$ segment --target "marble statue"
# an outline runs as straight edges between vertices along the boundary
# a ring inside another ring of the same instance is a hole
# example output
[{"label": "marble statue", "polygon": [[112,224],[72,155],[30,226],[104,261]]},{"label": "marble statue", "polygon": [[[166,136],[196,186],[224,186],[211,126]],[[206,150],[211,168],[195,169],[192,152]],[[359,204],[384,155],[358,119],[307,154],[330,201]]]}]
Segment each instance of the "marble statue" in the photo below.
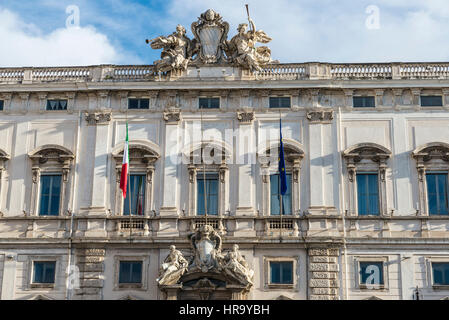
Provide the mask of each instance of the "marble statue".
[{"label": "marble statue", "polygon": [[177,283],[177,282],[186,271],[188,266],[188,261],[184,258],[182,253],[173,245],[170,248],[170,252],[164,261],[161,268],[160,273],[160,277],[156,281],[161,285],[172,285]]},{"label": "marble statue", "polygon": [[238,34],[229,41],[225,41],[225,51],[227,56],[230,61],[236,63],[242,67],[254,71],[261,71],[263,66],[271,62],[271,50],[265,46],[255,47],[256,42],[265,43],[269,43],[272,39],[262,30],[257,31],[253,20],[249,18],[249,20],[251,27],[250,31],[247,31],[248,25],[245,23],[239,25],[237,30]]},{"label": "marble statue", "polygon": [[146,40],[147,43],[150,43],[152,49],[162,49],[161,59],[154,62],[155,70],[157,72],[166,72],[174,70],[186,70],[191,59],[198,49],[196,40],[190,40],[186,35],[186,29],[181,25],[176,26],[176,32],[166,37],[161,36],[151,40]]},{"label": "marble statue", "polygon": [[147,40],[147,44],[151,42],[151,48],[156,49],[162,49],[161,59],[154,62],[156,72],[185,71],[190,65],[217,64],[233,64],[252,71],[261,71],[264,66],[274,62],[271,58],[271,50],[266,46],[255,47],[257,43],[269,43],[272,39],[262,30],[257,30],[253,20],[248,16],[250,27],[248,32],[248,24],[244,23],[239,25],[237,30],[238,34],[233,37],[229,42],[227,39],[229,28],[229,24],[222,19],[221,15],[211,9],[200,15],[197,22],[192,23],[191,28],[194,35],[194,39],[189,39],[186,35],[186,31],[183,26],[178,25],[174,33],[166,37],[161,36],[151,40]]},{"label": "marble statue", "polygon": [[221,264],[224,272],[232,278],[238,280],[238,282],[246,284],[253,285],[254,271],[250,269],[247,263],[239,251],[239,247],[237,244],[233,244],[233,249],[224,256]]}]

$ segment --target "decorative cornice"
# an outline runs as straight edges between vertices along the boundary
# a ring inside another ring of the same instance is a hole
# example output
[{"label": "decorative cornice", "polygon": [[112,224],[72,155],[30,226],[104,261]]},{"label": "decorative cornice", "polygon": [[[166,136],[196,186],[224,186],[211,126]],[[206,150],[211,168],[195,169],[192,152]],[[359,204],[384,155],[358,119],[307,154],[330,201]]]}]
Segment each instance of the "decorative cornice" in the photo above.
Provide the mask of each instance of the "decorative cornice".
[{"label": "decorative cornice", "polygon": [[165,121],[168,123],[173,123],[177,124],[181,119],[181,112],[179,108],[172,108],[165,111],[163,116]]},{"label": "decorative cornice", "polygon": [[334,118],[334,111],[331,109],[313,109],[315,110],[308,111],[307,114],[307,119],[312,123],[323,123],[323,124],[327,123],[331,123]]},{"label": "decorative cornice", "polygon": [[85,119],[88,123],[88,125],[108,124],[111,120],[112,119],[112,115],[111,112],[95,112],[89,113],[91,112],[86,112],[85,115]]},{"label": "decorative cornice", "polygon": [[255,118],[255,113],[252,111],[242,111],[244,112],[239,112],[237,113],[237,117],[240,123],[243,124],[248,124],[252,123],[252,122]]}]

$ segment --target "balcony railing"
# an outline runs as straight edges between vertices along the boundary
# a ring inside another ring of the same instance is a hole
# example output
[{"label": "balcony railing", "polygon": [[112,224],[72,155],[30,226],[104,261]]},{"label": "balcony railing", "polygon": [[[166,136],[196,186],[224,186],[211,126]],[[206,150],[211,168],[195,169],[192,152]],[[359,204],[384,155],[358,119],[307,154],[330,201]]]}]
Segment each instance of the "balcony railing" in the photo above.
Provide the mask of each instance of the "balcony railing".
[{"label": "balcony railing", "polygon": [[[272,64],[249,76],[246,72],[243,80],[283,81],[306,80],[366,80],[389,79],[397,80],[418,79],[449,79],[449,62],[441,63],[381,63],[347,64],[312,63],[282,64]],[[172,73],[156,73],[152,65],[131,65],[127,66],[102,65],[98,66],[30,68],[0,68],[0,84],[24,83],[23,84],[35,83],[58,82],[109,82],[114,81],[118,82],[135,81],[189,81],[193,80],[182,72]],[[223,80],[239,80],[237,73],[234,77],[229,78],[228,75],[223,75]]]}]

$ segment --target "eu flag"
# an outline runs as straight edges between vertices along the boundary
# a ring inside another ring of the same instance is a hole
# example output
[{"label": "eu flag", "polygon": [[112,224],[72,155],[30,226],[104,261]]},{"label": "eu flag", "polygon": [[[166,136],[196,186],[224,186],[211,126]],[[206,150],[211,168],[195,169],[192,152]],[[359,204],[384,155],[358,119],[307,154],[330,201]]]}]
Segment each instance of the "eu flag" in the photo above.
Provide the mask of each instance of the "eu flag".
[{"label": "eu flag", "polygon": [[287,191],[287,179],[285,165],[284,151],[282,133],[282,122],[280,118],[280,140],[279,161],[279,165],[280,185],[280,191],[281,195],[285,195]]}]

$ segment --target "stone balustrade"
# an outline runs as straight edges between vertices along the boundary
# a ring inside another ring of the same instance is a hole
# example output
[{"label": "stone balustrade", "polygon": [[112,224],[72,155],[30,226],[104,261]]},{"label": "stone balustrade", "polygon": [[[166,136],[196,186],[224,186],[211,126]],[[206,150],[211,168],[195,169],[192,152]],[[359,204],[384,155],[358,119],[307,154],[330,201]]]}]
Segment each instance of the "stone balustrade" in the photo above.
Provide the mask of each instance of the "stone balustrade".
[{"label": "stone balustrade", "polygon": [[[449,63],[390,63],[340,64],[318,63],[300,63],[296,64],[273,64],[266,67],[261,71],[255,73],[249,77],[245,75],[245,80],[261,80],[265,81],[294,80],[372,80],[391,79],[396,80],[419,79],[449,79]],[[181,81],[189,79],[180,74],[172,75],[165,73],[156,73],[152,65],[131,65],[127,66],[102,65],[98,66],[70,67],[26,68],[0,68],[0,84],[8,84],[21,83],[25,84],[53,82],[99,82],[114,81],[118,82],[133,81]],[[238,77],[224,77],[223,80],[238,80]]]}]

